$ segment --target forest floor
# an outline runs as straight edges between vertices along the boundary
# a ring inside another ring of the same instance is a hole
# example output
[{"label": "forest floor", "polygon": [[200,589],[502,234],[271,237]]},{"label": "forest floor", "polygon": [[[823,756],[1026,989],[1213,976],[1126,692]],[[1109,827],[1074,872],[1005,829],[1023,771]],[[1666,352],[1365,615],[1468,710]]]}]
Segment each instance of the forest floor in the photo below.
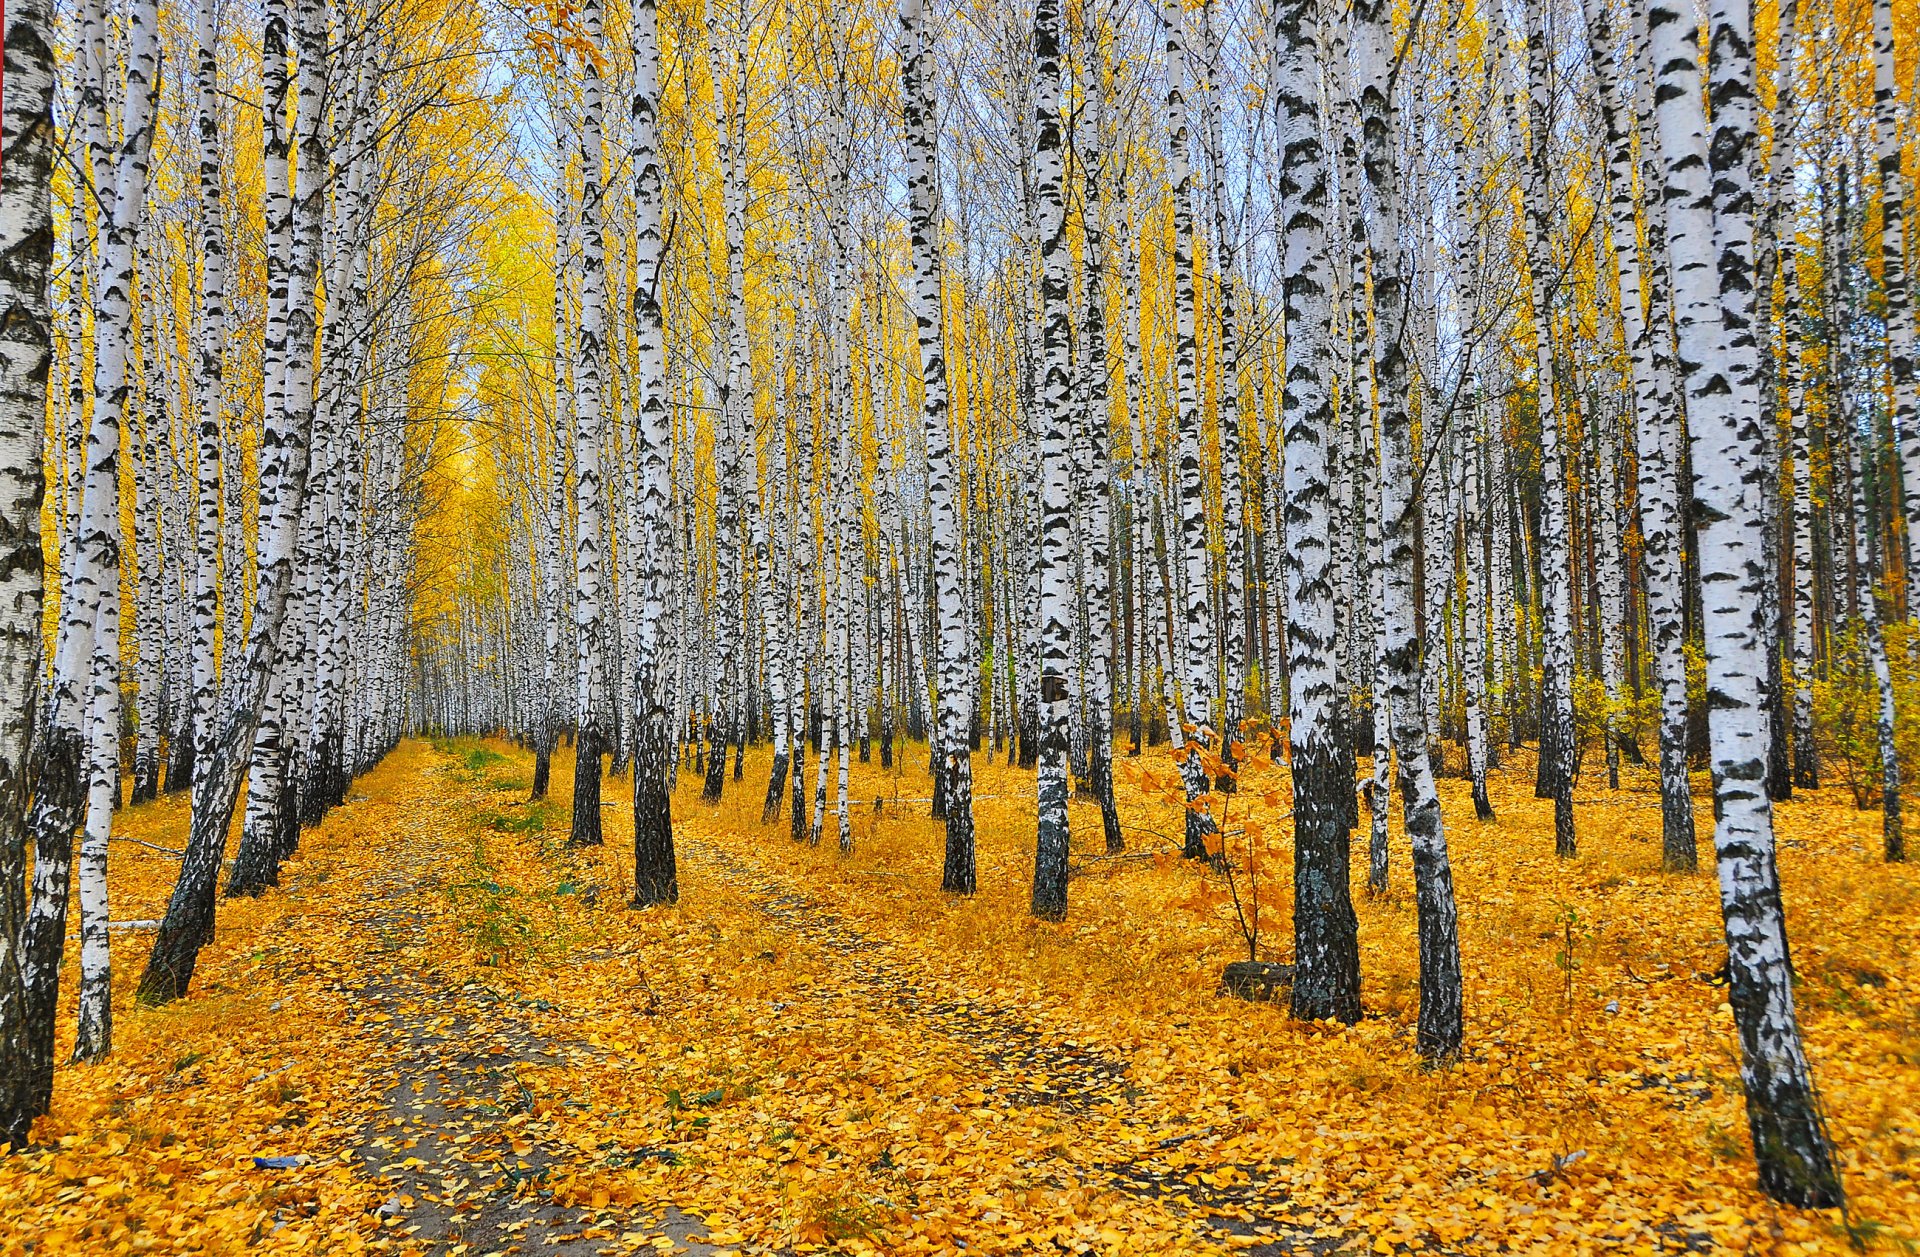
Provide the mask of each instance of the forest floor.
[{"label": "forest floor", "polygon": [[[1076,802],[1071,915],[1057,926],[1027,916],[1033,817],[1030,775],[976,760],[980,894],[964,901],[939,892],[941,829],[926,818],[924,745],[895,770],[854,765],[853,854],[792,843],[787,820],[761,825],[767,752],[710,808],[689,773],[674,796],[683,898],[673,909],[629,910],[631,816],[623,777],[605,784],[606,846],[566,849],[571,758],[556,757],[552,801],[528,805],[529,757],[506,744],[407,742],[353,786],[351,801],[306,835],[277,892],[224,904],[191,998],[155,1011],[131,1005],[149,933],[116,932],[116,1051],[101,1065],[64,1067],[36,1149],[0,1160],[0,1253],[235,1252],[552,1253],[1817,1252],[1920,1244],[1920,866],[1881,864],[1877,820],[1836,787],[1780,806],[1781,862],[1806,1035],[1853,1203],[1847,1217],[1779,1209],[1753,1188],[1713,877],[1662,874],[1655,783],[1636,769],[1616,793],[1590,768],[1580,793],[1581,856],[1560,862],[1523,751],[1494,784],[1497,823],[1476,822],[1462,781],[1442,781],[1460,912],[1468,1014],[1465,1058],[1443,1070],[1423,1070],[1411,1047],[1418,988],[1413,901],[1397,825],[1391,892],[1364,895],[1364,823],[1354,851],[1367,1016],[1355,1027],[1305,1023],[1216,993],[1222,964],[1247,955],[1218,875],[1178,857],[1165,749],[1118,764],[1129,857],[1102,858],[1096,809]],[[160,916],[187,827],[184,796],[123,811],[112,856],[115,920]],[[1249,772],[1233,808],[1268,868],[1290,870],[1282,773]],[[1262,958],[1289,959],[1287,876],[1263,883]]]}]

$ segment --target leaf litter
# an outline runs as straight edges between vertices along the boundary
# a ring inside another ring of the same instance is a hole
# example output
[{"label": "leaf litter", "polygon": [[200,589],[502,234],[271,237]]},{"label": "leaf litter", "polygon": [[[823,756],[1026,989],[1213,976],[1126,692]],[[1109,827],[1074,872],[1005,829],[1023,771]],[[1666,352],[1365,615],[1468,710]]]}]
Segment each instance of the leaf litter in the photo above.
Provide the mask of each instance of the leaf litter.
[{"label": "leaf litter", "polygon": [[[628,910],[630,817],[608,807],[603,848],[565,848],[568,770],[555,763],[556,798],[525,803],[526,756],[507,745],[410,741],[359,782],[355,800],[305,836],[276,893],[228,903],[193,998],[155,1012],[116,997],[119,1050],[103,1065],[64,1068],[36,1149],[0,1162],[0,1253],[139,1252],[547,1253],[1824,1252],[1844,1245],[1841,1219],[1772,1206],[1753,1188],[1711,880],[1658,873],[1658,804],[1649,782],[1582,794],[1586,848],[1577,862],[1552,857],[1551,822],[1517,763],[1493,782],[1499,823],[1479,825],[1460,782],[1442,781],[1460,898],[1470,1024],[1466,1057],[1443,1071],[1421,1069],[1409,1037],[1418,994],[1411,901],[1400,848],[1389,895],[1359,900],[1367,1016],[1354,1027],[1290,1022],[1284,1008],[1219,997],[1221,965],[1246,954],[1218,876],[1159,847],[1152,835],[1178,829],[1163,751],[1123,768],[1117,784],[1136,859],[1079,852],[1068,922],[1043,926],[1025,916],[1033,815],[1017,771],[978,761],[981,893],[966,901],[939,893],[939,834],[905,773],[855,765],[855,854],[793,844],[743,785],[715,808],[675,794],[683,901],[667,910]],[[1778,809],[1804,1021],[1864,1241],[1899,1248],[1920,1216],[1920,1014],[1915,998],[1920,878],[1872,861],[1872,818],[1830,790]],[[115,918],[158,917],[175,867],[163,852],[131,843],[114,853]],[[1283,773],[1243,782],[1239,807],[1268,868],[1290,868]],[[184,833],[184,799],[128,810],[128,834],[164,848]],[[1266,879],[1262,959],[1289,960],[1285,878]],[[1098,841],[1097,812],[1075,803],[1076,835]]]}]

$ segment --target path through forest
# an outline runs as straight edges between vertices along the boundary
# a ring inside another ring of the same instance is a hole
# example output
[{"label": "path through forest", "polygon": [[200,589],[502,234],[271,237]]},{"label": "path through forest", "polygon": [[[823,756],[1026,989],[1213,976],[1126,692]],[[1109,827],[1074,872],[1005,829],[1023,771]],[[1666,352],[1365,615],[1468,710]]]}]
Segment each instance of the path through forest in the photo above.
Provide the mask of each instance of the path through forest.
[{"label": "path through forest", "polygon": [[449,910],[441,869],[458,867],[461,853],[448,839],[457,832],[461,799],[428,800],[425,824],[386,831],[376,837],[377,890],[370,898],[336,905],[366,942],[363,977],[347,984],[351,1017],[378,1041],[394,1067],[383,1110],[368,1123],[356,1151],[363,1174],[393,1189],[376,1212],[382,1225],[435,1251],[437,1244],[481,1253],[521,1248],[562,1255],[597,1253],[617,1233],[629,1241],[666,1237],[693,1254],[717,1252],[717,1247],[690,1238],[705,1228],[676,1208],[649,1215],[622,1209],[616,1225],[604,1210],[568,1208],[543,1188],[572,1160],[572,1151],[527,1125],[537,1103],[517,1076],[522,1066],[560,1067],[591,1048],[575,1040],[541,1033],[523,1014],[538,1001],[497,991],[478,981],[456,983],[435,971],[425,943],[435,919]]},{"label": "path through forest", "polygon": [[[672,1240],[675,1252],[718,1253],[700,1219],[671,1204],[562,1203],[551,1184],[623,1158],[585,1156],[543,1121],[542,1107],[520,1078],[521,1067],[563,1074],[589,1065],[602,1052],[582,1038],[536,1025],[526,1013],[556,1011],[550,1002],[435,973],[428,943],[454,910],[441,872],[462,864],[460,843],[476,812],[469,795],[431,796],[430,790],[415,824],[375,835],[371,895],[331,904],[366,942],[363,976],[346,984],[350,1015],[378,1041],[395,1079],[356,1152],[363,1173],[393,1189],[377,1211],[385,1228],[432,1251],[595,1253]],[[858,1020],[872,1036],[944,1039],[967,1064],[979,1092],[967,1115],[988,1130],[1020,1110],[1044,1111],[1065,1135],[1035,1175],[1046,1188],[1085,1187],[1162,1201],[1209,1232],[1258,1240],[1251,1252],[1328,1252],[1354,1236],[1284,1216],[1284,1201],[1262,1199],[1259,1169],[1211,1167],[1204,1183],[1199,1170],[1140,1156],[1142,1146],[1161,1152],[1193,1142],[1194,1134],[1155,1138],[1152,1112],[1121,1060],[1068,1036],[1034,1029],[1014,1009],[946,987],[907,946],[867,936],[772,870],[710,842],[688,844],[693,876],[725,889],[776,924],[785,947],[800,947],[825,962],[821,977],[786,1000],[771,1000],[767,1015],[806,1022],[826,1013]],[[623,1154],[673,1165],[679,1156],[670,1144]],[[1130,1133],[1118,1148],[1099,1137],[1113,1123]]]}]

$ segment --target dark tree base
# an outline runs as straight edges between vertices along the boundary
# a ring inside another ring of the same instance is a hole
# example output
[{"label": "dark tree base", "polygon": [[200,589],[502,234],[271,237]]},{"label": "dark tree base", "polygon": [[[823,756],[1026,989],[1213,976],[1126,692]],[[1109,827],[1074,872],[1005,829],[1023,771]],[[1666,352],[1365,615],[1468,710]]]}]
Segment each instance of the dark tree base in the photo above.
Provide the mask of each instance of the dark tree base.
[{"label": "dark tree base", "polygon": [[726,772],[726,743],[716,731],[707,759],[702,792],[702,801],[710,804],[719,802],[723,794]]},{"label": "dark tree base", "polygon": [[783,750],[774,756],[767,792],[763,803],[762,824],[773,824],[779,819],[782,808],[789,768],[789,755]]},{"label": "dark tree base", "polygon": [[584,729],[578,735],[573,807],[568,845],[575,847],[600,845],[603,841],[601,822],[601,775],[600,750],[597,737]]}]

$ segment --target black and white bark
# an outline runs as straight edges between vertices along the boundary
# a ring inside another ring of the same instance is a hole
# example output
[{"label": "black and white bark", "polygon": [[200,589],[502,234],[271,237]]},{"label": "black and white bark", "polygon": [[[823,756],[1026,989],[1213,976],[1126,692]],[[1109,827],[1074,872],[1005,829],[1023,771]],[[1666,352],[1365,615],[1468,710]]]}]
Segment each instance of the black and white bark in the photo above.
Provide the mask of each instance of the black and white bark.
[{"label": "black and white bark", "polygon": [[1178,623],[1184,656],[1180,677],[1184,709],[1177,715],[1187,744],[1177,751],[1187,801],[1183,855],[1201,860],[1209,856],[1208,840],[1216,829],[1205,802],[1211,783],[1201,753],[1213,735],[1211,705],[1217,650],[1212,626],[1201,414],[1197,376],[1197,295],[1193,279],[1193,218],[1187,93],[1191,78],[1181,5],[1168,2],[1162,12],[1169,150],[1168,178],[1172,193],[1175,243],[1175,342],[1177,462],[1178,567],[1181,574]]},{"label": "black and white bark", "polygon": [[42,653],[43,560],[41,530],[44,441],[53,340],[50,276],[53,251],[52,186],[55,41],[52,8],[43,0],[16,0],[4,14],[4,94],[0,96],[0,152],[5,152],[6,176],[0,183],[0,1141],[22,1148],[34,1118],[47,1109],[34,1057],[36,1007],[29,995],[29,979],[53,938],[33,924],[32,903],[41,885],[37,870],[48,854],[36,850],[29,860],[26,818]]},{"label": "black and white bark", "polygon": [[[304,505],[314,404],[311,346],[315,343],[316,323],[313,296],[328,159],[322,124],[326,81],[327,34],[323,7],[314,0],[300,0],[292,22],[299,67],[294,137],[300,153],[287,229],[279,238],[285,245],[284,287],[283,366],[278,408],[269,407],[260,436],[254,596],[242,646],[232,656],[233,685],[197,759],[188,841],[181,869],[135,997],[144,1004],[163,1004],[187,993],[201,947],[212,937],[217,880],[229,825],[266,700],[294,578],[294,559]],[[270,180],[265,189],[271,211],[277,190]],[[270,128],[265,143],[276,141]]]},{"label": "black and white bark", "polygon": [[576,526],[574,623],[575,629],[576,762],[569,845],[598,845],[602,840],[600,797],[601,758],[608,745],[608,649],[606,620],[607,550],[607,499],[602,460],[605,441],[604,390],[606,275],[605,270],[602,58],[605,44],[600,0],[585,0],[581,20],[587,51],[581,58],[581,123],[579,127],[581,194],[576,223],[581,253],[580,309],[573,364],[575,503]]},{"label": "black and white bark", "polygon": [[914,314],[922,379],[922,414],[934,597],[935,647],[938,661],[935,717],[946,839],[941,888],[951,893],[972,894],[976,886],[969,731],[972,719],[965,610],[961,593],[965,555],[961,538],[948,400],[935,130],[932,98],[928,82],[923,0],[901,0],[899,6],[903,119],[908,163],[909,221],[914,271]]},{"label": "black and white bark", "polygon": [[1674,324],[1690,432],[1692,515],[1697,522],[1710,739],[1718,810],[1714,839],[1728,951],[1729,995],[1742,1048],[1742,1077],[1761,1187],[1774,1198],[1805,1207],[1833,1207],[1843,1198],[1797,1026],[1791,961],[1775,860],[1771,804],[1765,788],[1769,731],[1764,698],[1767,651],[1759,615],[1762,583],[1773,578],[1763,564],[1761,410],[1755,382],[1752,334],[1750,146],[1753,142],[1752,63],[1744,10],[1713,0],[1709,13],[1715,55],[1713,135],[1707,125],[1698,29],[1692,9],[1654,0],[1648,20],[1666,233],[1674,296]]},{"label": "black and white bark", "polygon": [[1115,641],[1112,619],[1112,461],[1110,445],[1110,363],[1105,315],[1107,303],[1104,227],[1106,212],[1103,191],[1101,46],[1099,31],[1089,31],[1079,158],[1084,181],[1081,220],[1084,279],[1082,334],[1084,397],[1077,448],[1085,451],[1080,510],[1083,620],[1086,640],[1087,790],[1100,808],[1105,849],[1110,855],[1125,850],[1114,792],[1112,763]]},{"label": "black and white bark", "polygon": [[1914,321],[1906,246],[1906,181],[1903,169],[1903,152],[1911,115],[1904,125],[1895,62],[1892,0],[1873,0],[1872,13],[1874,68],[1874,133],[1880,185],[1882,288],[1886,329],[1887,367],[1893,407],[1893,427],[1899,455],[1900,504],[1905,524],[1907,570],[1920,570],[1920,394],[1920,378],[1916,378]]},{"label": "black and white bark", "polygon": [[1294,940],[1297,966],[1290,1007],[1296,1019],[1357,1021],[1361,1012],[1357,924],[1349,886],[1352,769],[1343,752],[1345,738],[1333,588],[1333,529],[1329,451],[1334,441],[1332,326],[1333,269],[1328,263],[1328,179],[1319,106],[1322,52],[1317,35],[1320,19],[1318,0],[1283,0],[1272,12],[1271,45],[1280,168],[1282,288],[1285,356],[1281,419],[1284,442],[1285,552],[1290,731],[1295,851]]},{"label": "black and white bark", "polygon": [[1529,296],[1533,327],[1536,396],[1541,454],[1540,565],[1542,620],[1540,787],[1554,801],[1556,854],[1566,859],[1578,854],[1572,798],[1578,756],[1572,696],[1574,666],[1570,520],[1566,459],[1553,338],[1551,225],[1555,220],[1551,155],[1554,116],[1546,0],[1528,0],[1526,5],[1529,97],[1528,170],[1524,191]]},{"label": "black and white bark", "polygon": [[1408,300],[1400,238],[1400,191],[1395,168],[1396,111],[1391,94],[1392,39],[1390,10],[1383,0],[1359,0],[1353,8],[1352,43],[1362,134],[1362,171],[1375,206],[1367,230],[1373,266],[1372,368],[1379,408],[1384,574],[1382,634],[1404,826],[1411,847],[1418,922],[1421,1000],[1417,1029],[1417,1049],[1431,1061],[1457,1056],[1463,1040],[1461,976],[1457,916],[1443,822],[1430,762],[1419,685],[1420,641],[1415,619],[1414,477],[1411,423],[1407,406],[1409,367],[1405,350]]},{"label": "black and white bark", "polygon": [[630,541],[640,547],[640,604],[634,656],[635,744],[633,762],[634,814],[634,907],[676,902],[679,883],[670,810],[674,767],[671,709],[666,691],[667,619],[673,549],[671,507],[672,423],[668,409],[665,329],[660,298],[665,259],[662,231],[664,180],[659,151],[660,51],[656,0],[636,0],[631,14],[635,77],[631,111],[635,217],[633,238],[635,277],[632,310],[638,397],[636,438],[640,467],[636,516],[641,533]]},{"label": "black and white bark", "polygon": [[1033,34],[1035,69],[1035,124],[1034,175],[1041,254],[1042,371],[1036,418],[1040,427],[1040,734],[1037,769],[1037,836],[1031,912],[1042,920],[1063,920],[1067,910],[1069,846],[1068,752],[1070,699],[1068,673],[1072,639],[1073,567],[1070,476],[1072,413],[1068,352],[1071,320],[1061,107],[1061,26],[1058,0],[1036,0]]},{"label": "black and white bark", "polygon": [[[1649,645],[1661,713],[1659,726],[1664,866],[1671,871],[1689,871],[1698,866],[1688,771],[1684,588],[1680,556],[1682,540],[1678,464],[1680,421],[1671,368],[1662,349],[1664,304],[1655,300],[1649,313],[1640,242],[1638,202],[1634,192],[1635,115],[1623,100],[1619,40],[1607,0],[1586,0],[1587,23],[1607,144],[1606,182],[1609,232],[1619,289],[1622,329],[1628,350],[1634,407],[1633,430]],[[1665,258],[1651,257],[1651,270],[1664,270]],[[1659,205],[1649,205],[1649,216],[1665,217]]]}]

